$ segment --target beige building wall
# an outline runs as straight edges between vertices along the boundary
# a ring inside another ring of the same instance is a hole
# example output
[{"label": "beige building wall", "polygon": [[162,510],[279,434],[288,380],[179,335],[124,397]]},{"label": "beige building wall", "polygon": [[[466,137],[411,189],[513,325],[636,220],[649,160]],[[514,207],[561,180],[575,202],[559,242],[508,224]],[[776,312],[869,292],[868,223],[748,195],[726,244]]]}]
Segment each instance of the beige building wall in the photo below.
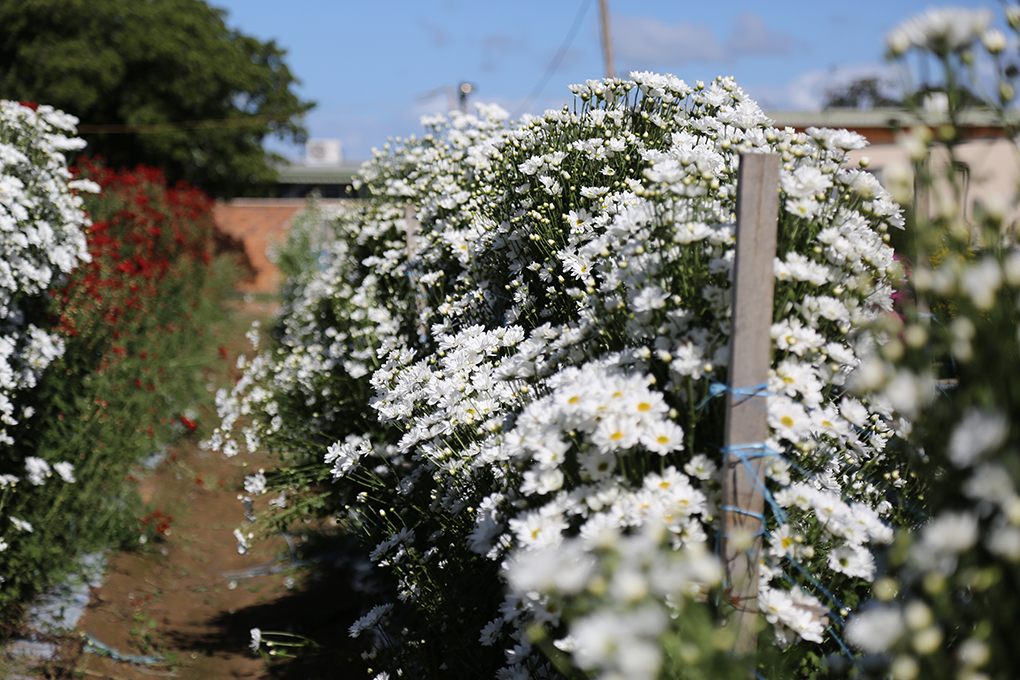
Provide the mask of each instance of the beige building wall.
[{"label": "beige building wall", "polygon": [[[1005,138],[986,138],[966,142],[957,148],[957,160],[967,167],[966,191],[963,205],[965,217],[972,216],[975,203],[1011,206],[1009,223],[1016,222],[1020,215],[1015,201],[1020,184],[1020,156],[1014,143]],[[886,185],[891,174],[910,167],[910,160],[906,151],[895,143],[880,143],[850,153],[850,165],[856,167],[860,159],[866,156],[870,158],[869,168]],[[933,165],[944,167],[947,162],[946,154],[936,152],[933,156]],[[937,211],[940,196],[935,192],[931,199],[931,211]]]}]

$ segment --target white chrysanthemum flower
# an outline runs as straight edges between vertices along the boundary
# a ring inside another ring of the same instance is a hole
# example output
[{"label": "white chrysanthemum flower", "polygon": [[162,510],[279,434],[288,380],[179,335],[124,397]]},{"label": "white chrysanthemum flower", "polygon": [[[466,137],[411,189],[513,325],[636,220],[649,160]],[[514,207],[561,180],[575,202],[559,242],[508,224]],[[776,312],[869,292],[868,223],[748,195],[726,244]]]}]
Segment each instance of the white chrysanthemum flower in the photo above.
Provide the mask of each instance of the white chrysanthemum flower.
[{"label": "white chrysanthemum flower", "polygon": [[846,629],[847,638],[850,643],[867,653],[880,654],[892,648],[903,634],[906,628],[902,612],[897,608],[886,606],[876,606],[855,615],[848,621]]},{"label": "white chrysanthemum flower", "polygon": [[375,606],[364,616],[355,621],[349,628],[349,636],[356,639],[363,631],[372,629],[379,625],[393,609],[393,604],[388,603]]},{"label": "white chrysanthemum flower", "polygon": [[237,550],[239,554],[243,555],[248,553],[250,547],[248,543],[248,537],[239,529],[233,530],[233,534],[237,542]]},{"label": "white chrysanthemum flower", "polygon": [[75,483],[76,480],[74,476],[74,467],[72,463],[68,462],[58,462],[53,465],[53,469],[57,472],[64,482],[69,483]]},{"label": "white chrysanthemum flower", "polygon": [[563,539],[563,533],[568,527],[566,520],[554,504],[544,506],[538,510],[525,513],[520,517],[509,520],[509,526],[522,546],[527,547],[546,547],[559,545]]},{"label": "white chrysanthemum flower", "polygon": [[253,496],[262,495],[266,490],[267,479],[261,470],[260,472],[254,475],[245,476],[244,487],[245,491]]},{"label": "white chrysanthemum flower", "polygon": [[45,484],[47,478],[51,476],[52,472],[48,463],[42,459],[34,456],[30,456],[25,458],[25,465],[29,482],[31,484],[37,486]]},{"label": "white chrysanthemum flower", "polygon": [[794,400],[780,396],[768,398],[768,424],[778,436],[792,442],[798,442],[810,432],[811,420],[803,406]]},{"label": "white chrysanthemum flower", "polygon": [[664,456],[671,452],[683,450],[684,446],[683,439],[684,433],[682,428],[671,420],[662,420],[650,423],[640,437],[641,444],[650,451],[659,455]]},{"label": "white chrysanthemum flower", "polygon": [[829,555],[828,564],[829,568],[852,577],[860,578],[867,581],[873,581],[876,567],[873,557],[869,551],[860,546],[842,546],[832,550]]},{"label": "white chrysanthemum flower", "polygon": [[950,461],[959,468],[969,467],[979,461],[984,454],[994,450],[1003,444],[1008,433],[1009,419],[1004,412],[974,408],[970,408],[963,415],[950,436],[947,451]]},{"label": "white chrysanthemum flower", "polygon": [[31,534],[34,530],[32,524],[17,517],[11,516],[10,519],[12,525],[16,528],[20,530]]}]

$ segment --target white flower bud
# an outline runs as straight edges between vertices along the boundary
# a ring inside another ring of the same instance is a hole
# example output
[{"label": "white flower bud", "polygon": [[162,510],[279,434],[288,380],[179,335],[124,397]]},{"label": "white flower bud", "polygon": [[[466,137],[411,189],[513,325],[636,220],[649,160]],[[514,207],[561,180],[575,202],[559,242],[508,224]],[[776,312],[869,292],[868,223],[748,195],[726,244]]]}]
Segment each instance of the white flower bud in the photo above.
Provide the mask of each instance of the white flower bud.
[{"label": "white flower bud", "polygon": [[911,45],[909,37],[905,31],[901,29],[897,29],[890,33],[886,39],[887,48],[890,56],[896,58],[903,56],[909,49]]},{"label": "white flower bud", "polygon": [[1006,39],[1005,35],[1001,30],[994,28],[989,28],[982,33],[981,38],[982,43],[987,51],[991,54],[995,55],[1004,51],[1006,46]]},{"label": "white flower bud", "polygon": [[1007,5],[1004,10],[1005,16],[1010,26],[1016,31],[1020,31],[1020,7],[1013,5]]}]

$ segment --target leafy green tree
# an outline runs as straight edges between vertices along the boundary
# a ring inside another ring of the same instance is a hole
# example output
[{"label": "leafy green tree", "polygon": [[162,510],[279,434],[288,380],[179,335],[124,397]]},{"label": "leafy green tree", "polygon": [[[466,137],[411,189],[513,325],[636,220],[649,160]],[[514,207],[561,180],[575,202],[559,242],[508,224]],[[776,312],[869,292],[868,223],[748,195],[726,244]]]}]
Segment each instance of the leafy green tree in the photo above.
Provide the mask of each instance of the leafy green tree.
[{"label": "leafy green tree", "polygon": [[301,101],[291,89],[298,83],[284,62],[285,51],[271,41],[264,43],[226,27],[224,10],[212,8],[202,0],[0,0],[0,98],[47,103],[77,116],[90,153],[102,155],[111,166],[132,166],[142,163],[163,168],[170,181],[185,180],[219,197],[253,193],[275,177],[269,162],[280,158],[263,150],[263,141],[271,135],[301,143],[307,134],[300,117],[315,104]]},{"label": "leafy green tree", "polygon": [[876,76],[858,78],[843,86],[826,89],[823,109],[844,108],[851,108],[864,109],[898,107],[902,106],[902,102],[886,95],[884,91],[883,82]]}]

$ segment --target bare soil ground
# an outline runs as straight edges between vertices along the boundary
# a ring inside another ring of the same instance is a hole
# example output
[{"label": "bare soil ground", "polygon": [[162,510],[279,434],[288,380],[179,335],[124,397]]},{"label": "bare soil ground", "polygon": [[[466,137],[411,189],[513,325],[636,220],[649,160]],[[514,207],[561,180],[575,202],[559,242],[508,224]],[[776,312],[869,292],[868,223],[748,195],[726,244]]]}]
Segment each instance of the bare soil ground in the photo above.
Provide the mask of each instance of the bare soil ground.
[{"label": "bare soil ground", "polygon": [[[173,519],[163,538],[140,545],[137,550],[110,555],[105,585],[93,591],[91,603],[75,634],[58,641],[61,655],[58,661],[0,665],[0,675],[12,678],[99,678],[111,680],[139,680],[162,677],[208,680],[279,678],[366,678],[365,667],[346,630],[360,614],[358,599],[349,586],[351,575],[343,556],[295,564],[294,558],[308,558],[300,549],[295,554],[282,535],[255,545],[247,555],[240,555],[232,532],[245,521],[239,497],[245,476],[270,461],[242,454],[230,459],[198,448],[199,435],[208,435],[216,421],[213,411],[201,414],[198,431],[176,443],[156,470],[141,482],[142,498]],[[253,353],[242,335],[253,319],[260,319],[266,328],[271,309],[264,304],[238,304],[233,307],[234,322],[222,332],[227,355],[219,366],[210,368],[210,378],[224,385],[239,377],[235,365],[238,352]],[[251,628],[299,633],[323,645],[320,653],[307,653],[297,660],[274,660],[267,664],[248,648]],[[300,533],[290,540],[300,544]]]}]

